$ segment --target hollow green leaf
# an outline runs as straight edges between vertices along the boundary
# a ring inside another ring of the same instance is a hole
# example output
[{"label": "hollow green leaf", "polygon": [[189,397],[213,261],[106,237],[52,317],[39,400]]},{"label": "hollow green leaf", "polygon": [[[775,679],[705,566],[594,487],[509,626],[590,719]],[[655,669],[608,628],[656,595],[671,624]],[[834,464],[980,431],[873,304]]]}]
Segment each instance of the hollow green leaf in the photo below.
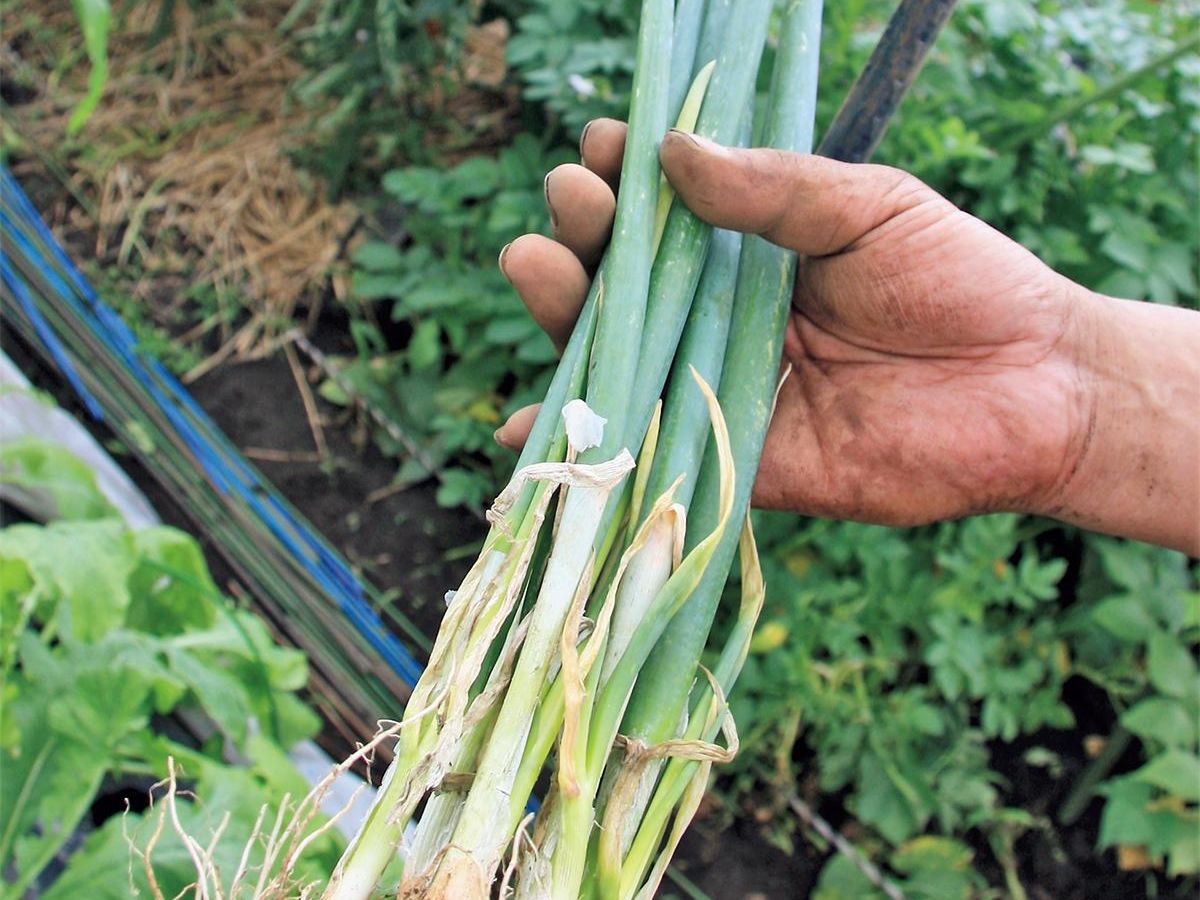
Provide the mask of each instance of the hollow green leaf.
[{"label": "hollow green leaf", "polygon": [[85,125],[99,103],[108,79],[108,66],[107,49],[111,12],[108,0],[72,0],[72,4],[84,38],[84,47],[90,66],[86,94],[73,111],[68,121],[67,134],[74,135]]}]

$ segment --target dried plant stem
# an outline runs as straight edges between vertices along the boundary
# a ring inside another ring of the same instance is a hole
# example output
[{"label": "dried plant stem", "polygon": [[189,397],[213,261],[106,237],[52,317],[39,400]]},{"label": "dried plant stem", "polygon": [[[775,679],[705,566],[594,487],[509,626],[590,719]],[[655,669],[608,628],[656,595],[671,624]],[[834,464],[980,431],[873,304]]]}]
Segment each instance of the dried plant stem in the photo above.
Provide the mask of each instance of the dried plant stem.
[{"label": "dried plant stem", "polygon": [[851,862],[871,884],[878,888],[891,900],[904,900],[904,893],[892,882],[846,838],[798,796],[793,794],[788,797],[788,804],[806,826],[810,828],[835,847],[837,851]]}]

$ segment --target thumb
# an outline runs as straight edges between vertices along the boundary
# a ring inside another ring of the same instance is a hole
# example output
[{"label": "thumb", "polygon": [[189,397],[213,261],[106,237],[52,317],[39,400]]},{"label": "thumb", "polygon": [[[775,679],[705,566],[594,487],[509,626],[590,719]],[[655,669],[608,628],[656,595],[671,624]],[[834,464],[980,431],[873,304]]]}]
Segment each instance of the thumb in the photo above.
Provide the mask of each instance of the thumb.
[{"label": "thumb", "polygon": [[912,175],[887,166],[844,163],[816,156],[769,149],[726,148],[701,137],[672,129],[661,143],[660,160],[667,179],[688,208],[700,218],[716,226],[756,234],[808,257],[839,253],[880,225],[912,208],[932,201],[952,205]]}]

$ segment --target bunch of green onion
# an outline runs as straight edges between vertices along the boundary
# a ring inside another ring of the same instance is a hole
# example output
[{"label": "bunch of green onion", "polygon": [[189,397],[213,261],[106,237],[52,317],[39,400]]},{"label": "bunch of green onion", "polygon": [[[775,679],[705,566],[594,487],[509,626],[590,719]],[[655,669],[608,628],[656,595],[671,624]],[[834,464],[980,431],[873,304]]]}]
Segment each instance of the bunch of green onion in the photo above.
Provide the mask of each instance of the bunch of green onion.
[{"label": "bunch of green onion", "polygon": [[[670,121],[722,144],[745,142],[753,127],[759,145],[806,152],[811,148],[821,0],[788,0],[782,6],[763,122],[748,121],[774,4],[765,0],[643,0],[629,126],[612,240],[512,479],[489,515],[492,527],[477,561],[451,599],[427,667],[398,727],[394,756],[370,815],[333,875],[325,897],[348,900],[396,890],[404,897],[486,898],[492,896],[650,898],[705,789],[710,767],[735,754],[737,737],[725,700],[741,668],[764,595],[748,518],[749,497],[773,404],[795,263],[792,255],[760,238],[713,230],[674,198],[658,164],[658,145]],[[710,630],[735,556],[741,564],[741,599],[724,646],[708,647]],[[526,811],[536,793],[546,798],[536,817]]]}]

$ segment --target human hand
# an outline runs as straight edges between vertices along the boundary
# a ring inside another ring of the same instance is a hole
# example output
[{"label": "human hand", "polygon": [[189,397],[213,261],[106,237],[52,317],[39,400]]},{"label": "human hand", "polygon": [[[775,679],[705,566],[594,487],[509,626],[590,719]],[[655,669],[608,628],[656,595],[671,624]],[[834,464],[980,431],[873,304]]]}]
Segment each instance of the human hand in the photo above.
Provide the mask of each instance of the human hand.
[{"label": "human hand", "polygon": [[[794,370],[781,391],[755,486],[755,504],[822,516],[890,524],[917,524],[989,510],[1060,513],[1076,501],[1066,493],[1083,461],[1097,415],[1096,374],[1083,349],[1095,345],[1098,298],[1043,265],[1034,255],[900,170],[766,150],[732,150],[674,131],[662,141],[660,157],[666,177],[691,211],[716,226],[750,232],[798,252],[800,259],[784,354]],[[561,347],[570,331],[611,228],[625,129],[618,121],[593,121],[581,139],[582,166],[562,165],[546,176],[546,195],[556,240],[526,234],[505,248],[499,264],[535,318]],[[536,410],[519,410],[496,434],[500,444],[521,446]]]}]

